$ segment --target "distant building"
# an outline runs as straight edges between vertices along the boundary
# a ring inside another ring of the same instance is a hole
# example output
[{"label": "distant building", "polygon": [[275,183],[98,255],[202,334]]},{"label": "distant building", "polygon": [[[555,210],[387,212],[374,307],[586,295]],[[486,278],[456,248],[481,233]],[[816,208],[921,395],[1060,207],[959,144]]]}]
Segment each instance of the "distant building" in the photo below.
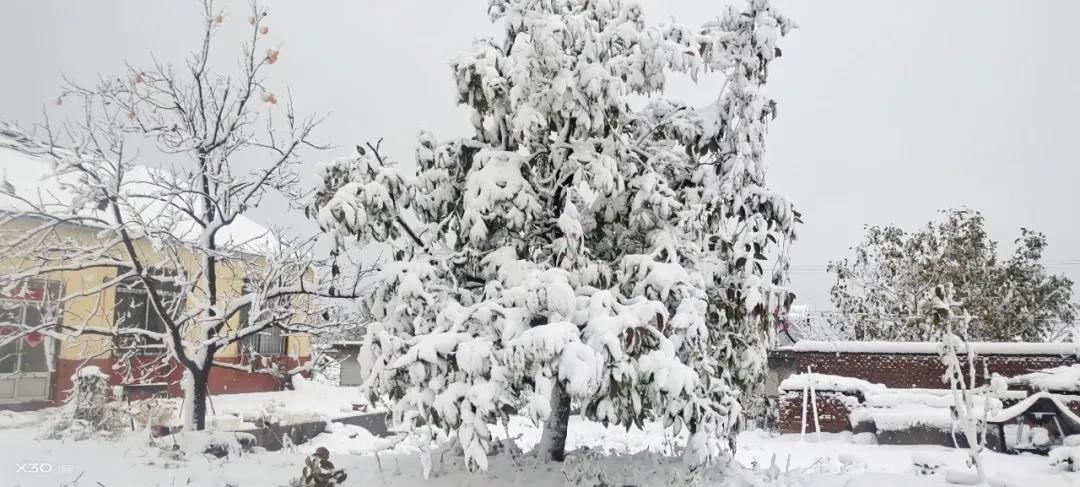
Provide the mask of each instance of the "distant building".
[{"label": "distant building", "polygon": [[[64,402],[73,388],[72,377],[81,366],[95,365],[110,376],[111,385],[122,386],[132,392],[181,394],[178,383],[183,368],[170,360],[161,360],[164,344],[145,340],[121,342],[110,337],[70,330],[72,336],[59,340],[40,333],[31,333],[16,340],[4,339],[19,329],[42,322],[43,317],[59,317],[63,324],[105,331],[120,326],[164,332],[164,323],[149,305],[142,290],[117,286],[94,291],[102,282],[118,274],[115,268],[100,268],[41,275],[24,289],[6,290],[0,298],[0,386],[0,408],[23,408]],[[274,327],[218,352],[216,361],[237,367],[217,367],[211,374],[209,388],[212,394],[277,390],[283,387],[281,380],[269,374],[238,370],[274,367],[285,371],[310,360],[310,338],[305,334],[284,335]],[[47,159],[35,156],[35,142],[10,125],[0,123],[0,198],[0,239],[14,238],[36,223],[25,218],[10,218],[22,208],[12,193],[25,198],[70,198],[70,190],[59,185]],[[225,230],[227,238],[250,239],[252,255],[259,253],[260,238],[272,238],[264,227],[242,216]],[[244,266],[250,262],[224,266],[218,281],[220,288],[239,293],[244,285]],[[91,241],[98,238],[95,227],[67,223],[57,231],[70,238]],[[184,290],[163,285],[159,294],[182,302],[188,299]],[[87,293],[59,307],[55,301],[60,294],[69,295]],[[243,309],[229,326],[234,331],[248,319]],[[137,241],[138,252],[153,255],[155,251],[147,241]],[[7,256],[0,255],[0,272],[16,264]],[[194,261],[190,269],[155,269],[161,273],[196,272]],[[137,168],[147,177],[153,169]]]}]

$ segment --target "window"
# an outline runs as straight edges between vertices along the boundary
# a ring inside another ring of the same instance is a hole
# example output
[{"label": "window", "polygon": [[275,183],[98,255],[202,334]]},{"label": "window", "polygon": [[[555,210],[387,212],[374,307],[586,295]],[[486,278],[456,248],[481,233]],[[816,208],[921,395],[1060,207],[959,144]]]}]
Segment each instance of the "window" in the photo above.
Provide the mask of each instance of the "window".
[{"label": "window", "polygon": [[283,333],[282,329],[274,326],[243,338],[243,348],[250,353],[252,352],[259,355],[277,355],[286,353],[287,343],[287,338]]},{"label": "window", "polygon": [[[21,307],[16,307],[12,306],[8,303],[4,303],[0,309],[0,342],[10,340],[10,335],[17,333],[17,327],[21,322]],[[14,340],[0,346],[0,374],[8,374],[16,372],[16,367],[18,359],[19,345],[20,340]]]},{"label": "window", "polygon": [[[115,289],[116,294],[114,310],[115,322],[119,328],[140,329],[156,333],[167,333],[166,321],[151,302],[148,293],[141,279],[133,276],[122,281]],[[182,310],[182,289],[176,278],[180,275],[175,271],[166,271],[154,269],[150,273],[150,281],[153,288],[162,301],[162,305],[170,316],[177,317]],[[165,348],[162,340],[144,335],[126,334],[117,337],[117,347],[149,353]]]},{"label": "window", "polygon": [[[260,312],[260,320],[271,320],[269,326],[258,332],[243,338],[240,343],[241,349],[246,352],[261,355],[276,355],[286,353],[288,338],[277,324],[281,319],[279,310],[289,302],[284,298],[274,298]],[[250,304],[241,308],[238,313],[238,331],[242,330],[252,323],[251,308]],[[243,291],[249,293],[257,291],[250,280],[245,279]]]},{"label": "window", "polygon": [[49,369],[47,348],[51,344],[39,333],[32,333],[15,340],[8,339],[23,330],[40,326],[48,319],[50,323],[59,320],[59,313],[48,313],[47,317],[43,315],[43,310],[58,310],[49,304],[51,300],[58,298],[60,290],[59,282],[49,282],[47,287],[43,281],[32,281],[25,286],[21,286],[8,296],[0,298],[0,342],[9,341],[0,346],[0,374],[25,373],[46,373]]}]

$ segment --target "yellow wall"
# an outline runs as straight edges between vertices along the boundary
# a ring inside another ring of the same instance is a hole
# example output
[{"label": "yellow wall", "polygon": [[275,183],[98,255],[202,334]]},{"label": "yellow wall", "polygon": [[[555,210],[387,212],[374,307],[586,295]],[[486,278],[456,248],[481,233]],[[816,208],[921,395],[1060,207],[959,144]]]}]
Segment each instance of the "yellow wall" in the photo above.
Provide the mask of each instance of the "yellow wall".
[{"label": "yellow wall", "polygon": [[[111,267],[54,273],[40,277],[61,283],[65,297],[87,292],[91,294],[70,299],[65,304],[62,317],[64,326],[109,330],[115,326],[114,317],[115,290],[110,287],[94,292],[93,288],[102,284],[117,274]],[[110,356],[111,337],[72,332],[70,336],[61,342],[58,357],[64,359],[106,358]],[[250,258],[246,261],[237,259],[221,263],[218,267],[217,285],[224,304],[240,294],[244,277],[251,266],[258,266],[262,259]],[[136,251],[144,262],[181,262],[189,276],[197,275],[199,268],[197,257],[185,249],[177,259],[161,259],[161,255],[154,250],[147,240],[136,241]],[[72,239],[89,243],[99,242],[96,233],[92,228],[70,225],[56,229],[57,239]],[[28,233],[37,223],[24,219],[5,223],[0,230],[0,241]],[[305,333],[289,336],[288,354],[294,356],[310,356],[310,338]],[[0,272],[11,272],[17,269],[25,269],[28,261],[10,256],[0,255]],[[216,354],[220,359],[239,356],[239,345],[234,343]],[[185,309],[192,309],[199,298],[205,296],[206,290],[199,287],[189,296]],[[235,333],[240,318],[236,314],[227,325],[227,333]],[[301,322],[307,317],[299,313],[292,321]],[[188,339],[194,339],[192,330]]]}]

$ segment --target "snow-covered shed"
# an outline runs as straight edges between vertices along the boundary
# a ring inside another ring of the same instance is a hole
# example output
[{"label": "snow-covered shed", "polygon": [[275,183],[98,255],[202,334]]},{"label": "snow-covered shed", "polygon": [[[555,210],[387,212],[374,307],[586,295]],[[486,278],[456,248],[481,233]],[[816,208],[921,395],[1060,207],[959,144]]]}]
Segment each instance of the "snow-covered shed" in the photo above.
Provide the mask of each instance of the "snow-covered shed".
[{"label": "snow-covered shed", "polygon": [[1061,446],[1066,437],[1080,434],[1080,418],[1063,402],[1059,396],[1048,392],[1037,392],[1009,407],[999,411],[987,420],[988,424],[997,429],[998,433],[987,438],[1000,438],[997,443],[990,442],[988,446],[995,451],[1017,452],[1021,451],[1047,453],[1054,446]]}]

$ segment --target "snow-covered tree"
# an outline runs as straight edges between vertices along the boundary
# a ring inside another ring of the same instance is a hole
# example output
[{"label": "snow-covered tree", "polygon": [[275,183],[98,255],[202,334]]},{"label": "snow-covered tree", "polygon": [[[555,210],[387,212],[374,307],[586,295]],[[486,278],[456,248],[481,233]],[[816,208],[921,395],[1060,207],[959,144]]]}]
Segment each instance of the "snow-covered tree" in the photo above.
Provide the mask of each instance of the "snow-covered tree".
[{"label": "snow-covered tree", "polygon": [[[399,247],[399,258],[381,265],[374,280],[374,292],[363,302],[373,317],[361,356],[370,393],[392,400],[396,420],[411,425],[415,419],[453,430],[471,468],[486,469],[491,425],[514,411],[546,423],[538,452],[545,458],[561,461],[572,403],[593,420],[630,427],[651,419],[690,433],[684,458],[696,465],[723,452],[742,423],[743,405],[760,393],[774,308],[788,306],[786,247],[800,218],[791,203],[765,186],[764,137],[777,106],[761,92],[771,61],[781,54],[776,42],[794,26],[765,0],[752,0],[745,9],[725,8],[718,19],[695,29],[673,23],[647,25],[639,5],[619,0],[492,0],[488,12],[504,31],[500,38],[483,40],[452,62],[459,103],[471,108],[475,135],[441,143],[428,133],[420,135],[415,179],[402,176],[372,147],[324,166],[315,205],[321,226],[340,242],[391,242]],[[664,97],[665,80],[672,72],[697,77],[710,72],[723,77],[714,102],[696,108]]]},{"label": "snow-covered tree", "polygon": [[[977,382],[975,348],[959,337],[971,322],[971,316],[963,310],[961,303],[954,299],[951,286],[935,286],[931,305],[935,324],[944,330],[940,353],[942,362],[946,369],[942,380],[949,385],[953,399],[952,414],[954,436],[959,429],[965,439],[968,456],[968,465],[976,470],[976,485],[987,485],[981,454],[986,445],[988,419],[1000,409],[1002,399],[1007,388],[1004,378],[996,374],[988,376],[985,363],[982,378],[986,382],[980,386]],[[961,359],[963,353],[967,360]]]},{"label": "snow-covered tree", "polygon": [[[60,314],[31,323],[11,323],[16,332],[0,338],[0,344],[38,333],[64,340],[78,335],[100,335],[114,348],[114,355],[159,353],[162,364],[179,364],[185,371],[185,421],[188,428],[205,428],[207,384],[216,367],[248,367],[214,360],[220,350],[272,328],[282,334],[317,331],[308,316],[320,310],[309,302],[312,297],[334,295],[311,251],[317,234],[295,240],[257,225],[246,216],[272,193],[300,201],[299,151],[314,146],[309,137],[317,121],[296,116],[291,105],[279,109],[277,97],[264,85],[264,78],[281,53],[268,47],[267,13],[254,3],[249,16],[231,16],[215,9],[210,0],[203,1],[203,40],[191,59],[179,69],[159,64],[146,68],[130,66],[120,76],[103,76],[93,88],[70,83],[56,103],[78,106],[76,121],[59,126],[47,124],[48,143],[27,145],[52,164],[47,187],[5,187],[0,250],[10,264],[0,276],[0,287],[7,295],[20,292],[37,280],[67,273],[82,273],[98,280],[76,289],[65,289],[51,299],[63,311],[68,303],[96,295],[96,309],[83,315]],[[217,33],[228,25],[248,30],[237,74],[214,71]],[[117,303],[116,317],[105,326],[101,321],[101,300],[123,291],[140,297]],[[139,324],[129,320],[134,312],[152,317]],[[74,227],[92,231],[71,232]]]},{"label": "snow-covered tree", "polygon": [[1006,260],[999,259],[996,243],[986,233],[980,212],[966,209],[944,211],[944,221],[930,223],[919,231],[908,233],[894,226],[868,227],[864,241],[854,248],[855,258],[830,264],[830,271],[837,276],[831,292],[833,303],[839,312],[836,321],[852,338],[891,340],[937,340],[944,331],[934,325],[933,291],[940,282],[950,284],[973,318],[964,338],[974,340],[1045,340],[1057,330],[1074,322],[1077,311],[1072,302],[1072,281],[1065,276],[1049,274],[1041,262],[1047,243],[1044,234],[1022,229],[1013,255]]}]

